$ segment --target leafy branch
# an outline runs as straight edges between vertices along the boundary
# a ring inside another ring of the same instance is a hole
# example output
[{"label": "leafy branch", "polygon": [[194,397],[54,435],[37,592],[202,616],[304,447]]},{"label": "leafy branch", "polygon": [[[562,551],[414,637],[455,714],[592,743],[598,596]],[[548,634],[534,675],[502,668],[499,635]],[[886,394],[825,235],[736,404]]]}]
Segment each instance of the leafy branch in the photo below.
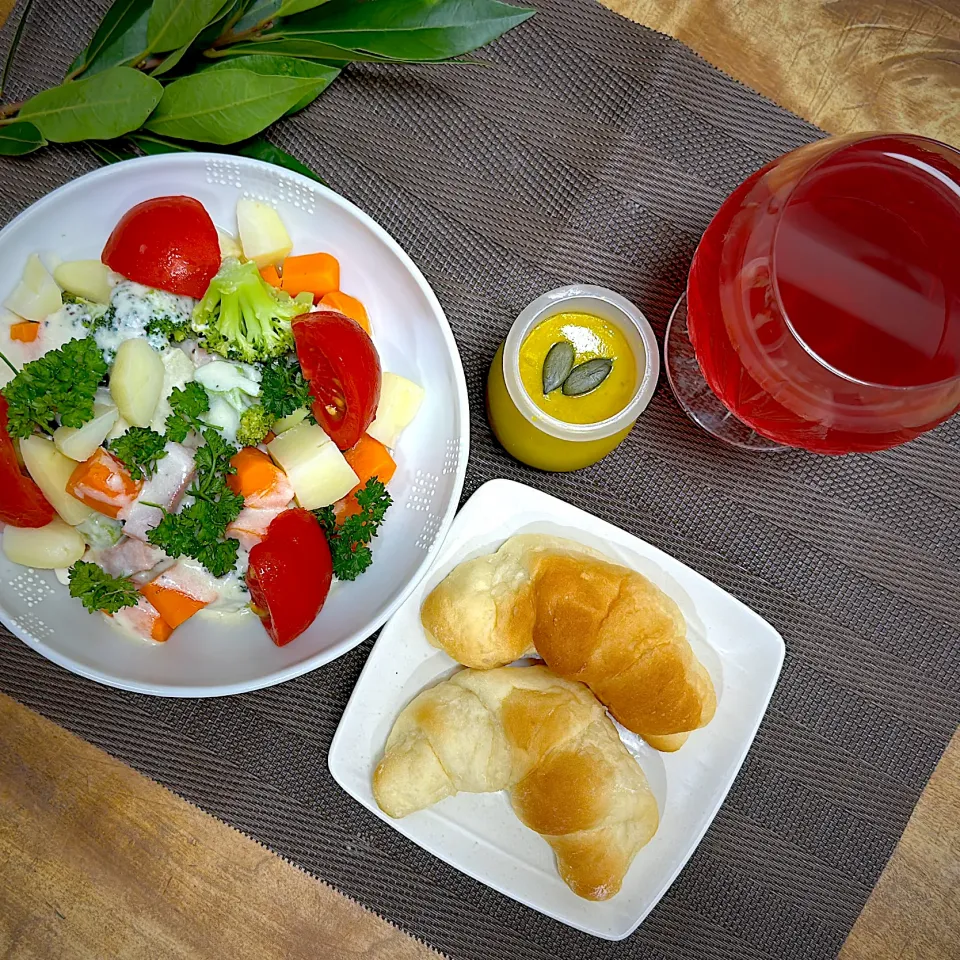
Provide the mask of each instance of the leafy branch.
[{"label": "leafy branch", "polygon": [[[49,144],[85,141],[103,162],[115,162],[142,154],[212,148],[263,159],[317,178],[307,167],[260,135],[278,119],[306,108],[353,62],[408,63],[449,63],[493,40],[530,17],[534,11],[495,0],[114,0],[87,46],[74,58],[63,82],[21,102],[0,103],[0,156],[19,156]],[[26,26],[32,0],[26,0],[0,79],[1,96]]]}]

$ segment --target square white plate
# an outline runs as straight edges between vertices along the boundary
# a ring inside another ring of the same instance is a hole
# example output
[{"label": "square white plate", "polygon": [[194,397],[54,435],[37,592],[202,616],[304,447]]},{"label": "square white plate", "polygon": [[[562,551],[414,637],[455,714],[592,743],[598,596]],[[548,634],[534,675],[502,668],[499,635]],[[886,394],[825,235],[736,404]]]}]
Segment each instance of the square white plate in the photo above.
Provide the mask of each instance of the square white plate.
[{"label": "square white plate", "polygon": [[[347,793],[421,847],[477,880],[557,920],[601,938],[618,941],[634,931],[667,890],[693,852],[727,794],[751,744],[778,679],[785,652],[783,639],[766,621],[709,580],[649,544],[562,501],[510,480],[494,480],[481,487],[460,511],[429,573],[384,627],[351,696],[328,755],[330,772]],[[575,896],[559,877],[550,847],[516,818],[504,793],[458,795],[401,820],[390,819],[377,807],[370,780],[396,717],[413,696],[459,669],[453,660],[427,642],[418,618],[422,600],[457,563],[494,550],[507,538],[517,533],[546,533],[573,538],[646,575],[678,603],[687,619],[690,642],[714,680],[719,698],[715,718],[674,754],[659,753],[621,727],[621,738],[644,770],[659,807],[661,819],[657,834],[635,859],[618,896],[597,904]]]}]

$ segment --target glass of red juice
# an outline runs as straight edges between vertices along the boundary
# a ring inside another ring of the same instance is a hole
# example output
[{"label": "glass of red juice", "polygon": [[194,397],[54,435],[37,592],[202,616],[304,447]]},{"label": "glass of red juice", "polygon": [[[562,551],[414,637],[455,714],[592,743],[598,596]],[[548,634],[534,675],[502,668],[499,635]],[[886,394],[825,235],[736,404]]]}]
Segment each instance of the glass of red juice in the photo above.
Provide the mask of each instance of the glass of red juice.
[{"label": "glass of red juice", "polygon": [[675,394],[692,418],[719,438],[750,449],[775,450],[796,447],[827,454],[876,451],[906,442],[944,421],[960,408],[960,153],[947,145],[912,135],[861,135],[820,140],[787,154],[753,174],[723,204],[704,234],[694,256],[685,296],[672,315],[665,346],[666,366]]}]

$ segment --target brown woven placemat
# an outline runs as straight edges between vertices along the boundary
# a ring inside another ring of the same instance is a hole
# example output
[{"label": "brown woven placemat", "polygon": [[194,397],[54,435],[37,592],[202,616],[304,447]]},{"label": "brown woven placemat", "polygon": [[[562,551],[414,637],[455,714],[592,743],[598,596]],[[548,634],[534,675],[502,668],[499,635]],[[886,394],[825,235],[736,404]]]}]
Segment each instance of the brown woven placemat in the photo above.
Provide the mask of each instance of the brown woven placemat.
[{"label": "brown woven placemat", "polygon": [[[788,658],[767,717],[729,798],[685,871],[637,933],[618,945],[583,936],[488,890],[419,850],[342,793],[327,773],[326,751],[370,643],[308,676],[262,692],[216,701],[161,700],[105,689],[63,672],[7,636],[0,641],[0,688],[128,762],[457,958],[625,958],[806,960],[834,956],[879,874],[960,715],[960,661],[955,604],[960,593],[960,419],[906,447],[880,455],[827,459],[795,453],[763,458],[720,447],[686,421],[663,384],[629,440],[602,464],[576,475],[550,476],[518,466],[495,445],[483,416],[484,377],[493,352],[521,307],[544,290],[576,280],[616,287],[641,306],[660,333],[681,288],[696,239],[725,194],[765,160],[820,135],[819,131],[722,75],[677,42],[627,22],[587,0],[539,0],[540,15],[489,50],[490,68],[354,68],[304,114],[285,122],[275,136],[390,230],[423,269],[449,314],[466,367],[472,407],[472,452],[465,496],[490,477],[509,476],[556,494],[649,540],[705,574],[767,617],[787,639]],[[9,94],[26,95],[60,74],[96,20],[88,4],[54,0],[36,8]],[[22,162],[0,162],[0,216],[4,221],[52,188],[96,165],[84,148],[61,148]]]}]

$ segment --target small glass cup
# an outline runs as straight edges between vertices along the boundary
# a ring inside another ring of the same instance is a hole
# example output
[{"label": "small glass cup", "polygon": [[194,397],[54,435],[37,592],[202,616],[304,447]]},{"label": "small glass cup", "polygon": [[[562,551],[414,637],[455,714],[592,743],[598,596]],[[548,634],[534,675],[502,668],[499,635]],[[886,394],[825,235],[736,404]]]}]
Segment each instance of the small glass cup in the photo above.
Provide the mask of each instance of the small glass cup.
[{"label": "small glass cup", "polygon": [[[498,349],[488,374],[487,409],[489,422],[498,440],[511,455],[522,462],[539,469],[556,472],[576,470],[592,465],[616,448],[626,437],[652,397],[658,380],[660,363],[657,339],[649,323],[638,308],[620,295],[603,287],[576,284],[550,291],[532,302],[517,318],[503,344]],[[595,423],[573,424],[554,418],[540,409],[526,391],[521,380],[519,359],[520,349],[530,331],[540,323],[558,314],[568,312],[592,314],[616,326],[624,335],[630,345],[637,366],[635,392],[624,408],[611,417]]]}]

